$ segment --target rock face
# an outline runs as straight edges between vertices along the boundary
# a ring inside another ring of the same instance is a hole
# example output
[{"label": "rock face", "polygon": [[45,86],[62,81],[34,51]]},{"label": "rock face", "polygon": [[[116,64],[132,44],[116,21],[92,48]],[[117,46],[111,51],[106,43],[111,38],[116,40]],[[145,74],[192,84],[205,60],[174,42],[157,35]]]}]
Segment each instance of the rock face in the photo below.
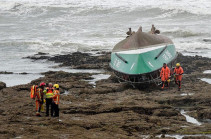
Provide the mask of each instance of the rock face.
[{"label": "rock face", "polygon": [[[114,139],[119,138],[128,139],[138,138],[136,139],[145,138],[147,134],[149,138],[155,138],[158,134],[165,138],[165,134],[210,134],[211,126],[210,122],[203,122],[202,126],[195,125],[186,121],[186,118],[180,113],[180,109],[184,109],[189,111],[193,117],[203,120],[204,119],[210,118],[210,110],[211,94],[209,90],[211,90],[211,85],[200,80],[201,77],[210,77],[210,75],[201,73],[204,69],[209,69],[210,65],[197,64],[198,60],[209,63],[211,59],[206,59],[199,57],[188,57],[182,56],[182,64],[185,68],[188,66],[194,67],[183,76],[182,87],[181,92],[177,91],[177,87],[172,81],[170,84],[170,89],[160,90],[160,86],[151,85],[141,90],[133,87],[131,85],[118,83],[112,72],[106,71],[106,74],[112,75],[107,79],[101,80],[96,82],[96,88],[87,81],[92,80],[95,73],[69,73],[61,71],[56,72],[50,71],[42,74],[46,76],[33,81],[29,84],[6,88],[0,90],[0,138],[14,138],[18,137],[25,138],[85,138],[109,138]],[[61,95],[59,107],[60,107],[60,118],[45,117],[44,112],[41,117],[35,117],[35,101],[29,98],[30,85],[39,83],[42,81],[47,82],[58,83],[63,91]],[[64,56],[56,56],[60,61],[68,59],[68,55]],[[193,95],[180,95],[185,93],[193,93]],[[105,67],[103,64],[99,64],[99,68]],[[92,59],[91,56],[87,56],[87,59]],[[77,57],[80,58],[79,52]],[[89,64],[88,61],[83,63]],[[104,56],[99,56],[97,59]],[[73,66],[74,61],[70,66]],[[91,61],[90,65],[94,64]],[[81,57],[83,60],[83,53]],[[193,66],[189,65],[190,62]]]},{"label": "rock face", "polygon": [[109,70],[110,52],[100,52],[96,54],[100,56],[97,56],[93,55],[89,53],[87,53],[75,52],[70,54],[64,55],[57,55],[52,57],[48,56],[45,56],[37,54],[33,56],[27,57],[25,57],[34,60],[39,60],[46,59],[50,61],[53,61],[57,63],[61,63],[60,66],[70,66],[75,69],[101,69],[101,68]]},{"label": "rock face", "polygon": [[3,90],[1,89],[6,88],[6,84],[4,82],[0,82],[0,90]]}]

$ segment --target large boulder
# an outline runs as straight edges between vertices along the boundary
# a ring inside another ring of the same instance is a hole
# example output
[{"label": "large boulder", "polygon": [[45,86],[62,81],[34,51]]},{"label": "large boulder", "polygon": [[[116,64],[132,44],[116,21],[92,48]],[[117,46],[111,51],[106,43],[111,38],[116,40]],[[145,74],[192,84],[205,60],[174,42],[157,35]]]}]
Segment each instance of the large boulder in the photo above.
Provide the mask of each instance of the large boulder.
[{"label": "large boulder", "polygon": [[0,81],[0,90],[3,90],[1,89],[6,88],[6,83]]}]

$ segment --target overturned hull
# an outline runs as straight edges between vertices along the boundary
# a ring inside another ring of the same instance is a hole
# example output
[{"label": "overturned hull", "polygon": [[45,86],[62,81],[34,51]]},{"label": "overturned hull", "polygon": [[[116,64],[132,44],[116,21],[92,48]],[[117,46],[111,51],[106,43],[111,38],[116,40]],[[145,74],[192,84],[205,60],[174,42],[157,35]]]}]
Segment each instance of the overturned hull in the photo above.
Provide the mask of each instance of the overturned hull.
[{"label": "overturned hull", "polygon": [[[149,34],[141,32],[137,32],[137,33],[122,41],[115,46],[112,52],[111,57],[110,67],[112,68],[116,76],[122,81],[133,83],[153,83],[151,82],[158,84],[160,81],[160,76],[159,76],[163,63],[167,63],[170,68],[174,65],[174,62],[177,56],[176,49],[175,51],[175,46],[171,40],[166,37],[158,35]],[[140,39],[138,38],[141,37]]]}]

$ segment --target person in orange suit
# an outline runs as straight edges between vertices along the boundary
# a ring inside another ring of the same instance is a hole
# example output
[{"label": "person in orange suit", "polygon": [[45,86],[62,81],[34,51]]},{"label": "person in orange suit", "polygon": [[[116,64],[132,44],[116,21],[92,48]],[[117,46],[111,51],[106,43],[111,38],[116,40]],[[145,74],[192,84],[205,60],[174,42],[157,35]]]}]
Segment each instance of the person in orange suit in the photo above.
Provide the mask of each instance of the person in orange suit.
[{"label": "person in orange suit", "polygon": [[181,67],[179,62],[178,64],[177,62],[176,67],[174,70],[175,78],[175,82],[178,86],[178,87],[179,92],[181,88],[181,84],[182,76],[183,72],[184,72],[182,67]]},{"label": "person in orange suit", "polygon": [[43,82],[41,83],[40,84],[38,87],[35,88],[37,88],[35,92],[35,96],[36,108],[36,116],[42,116],[40,115],[41,107],[43,104],[43,92],[45,85],[45,83]]},{"label": "person in orange suit", "polygon": [[59,97],[60,99],[59,85],[58,84],[54,84],[54,88],[53,95],[52,99],[53,99],[52,105],[53,107],[53,116],[55,117],[59,117]]},{"label": "person in orange suit", "polygon": [[168,68],[166,63],[164,63],[160,73],[160,75],[162,83],[162,88],[163,90],[166,82],[167,82],[167,88],[169,85],[168,80],[170,76],[170,69]]},{"label": "person in orange suit", "polygon": [[39,89],[40,88],[36,86],[35,93],[35,97],[36,111],[36,116],[40,116],[38,117],[42,116],[40,114],[42,99],[41,101],[41,94]]},{"label": "person in orange suit", "polygon": [[40,92],[41,100],[41,112],[45,111],[44,110],[43,108],[44,108],[43,104],[44,106],[44,92],[43,92],[46,85],[44,82],[41,82],[38,88],[39,94]]}]

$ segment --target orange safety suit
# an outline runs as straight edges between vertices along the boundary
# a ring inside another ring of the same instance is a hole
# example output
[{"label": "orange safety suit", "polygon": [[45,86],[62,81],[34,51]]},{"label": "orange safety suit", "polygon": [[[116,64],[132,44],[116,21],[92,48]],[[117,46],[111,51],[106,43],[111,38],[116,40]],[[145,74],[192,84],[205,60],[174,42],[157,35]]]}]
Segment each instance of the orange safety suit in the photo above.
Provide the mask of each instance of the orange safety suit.
[{"label": "orange safety suit", "polygon": [[36,109],[36,115],[39,116],[40,116],[40,113],[42,100],[41,93],[44,91],[40,88],[39,88],[35,91],[35,95]]},{"label": "orange safety suit", "polygon": [[58,105],[59,103],[60,94],[59,90],[54,90],[53,94],[53,98],[52,96],[54,103]]},{"label": "orange safety suit", "polygon": [[160,74],[161,80],[163,81],[167,81],[169,79],[170,75],[170,70],[167,66],[166,68],[162,67]]},{"label": "orange safety suit", "polygon": [[182,67],[181,66],[179,67],[177,69],[177,66],[174,70],[175,75],[176,73],[176,79],[177,81],[181,81],[182,80],[182,76],[183,72],[184,72]]},{"label": "orange safety suit", "polygon": [[175,75],[176,73],[175,78],[175,83],[178,84],[179,88],[181,88],[181,84],[182,76],[183,72],[184,72],[182,67],[180,66],[181,67],[176,67],[174,70]]},{"label": "orange safety suit", "polygon": [[59,90],[54,90],[53,95],[52,99],[53,97],[53,113],[54,117],[58,117],[59,115],[59,105],[58,107],[59,103],[60,94]]},{"label": "orange safety suit", "polygon": [[[164,88],[166,81],[169,79],[170,75],[170,70],[166,65],[165,69],[163,66],[161,70],[160,75],[162,82],[162,88]],[[169,84],[168,82],[167,86],[168,88]]]}]

